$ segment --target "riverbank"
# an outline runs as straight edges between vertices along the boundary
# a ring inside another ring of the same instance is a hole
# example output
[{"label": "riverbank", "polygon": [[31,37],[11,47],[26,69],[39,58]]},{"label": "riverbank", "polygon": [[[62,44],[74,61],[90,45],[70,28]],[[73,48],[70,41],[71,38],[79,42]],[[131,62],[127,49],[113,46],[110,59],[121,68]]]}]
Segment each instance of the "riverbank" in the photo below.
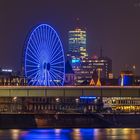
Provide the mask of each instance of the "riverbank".
[{"label": "riverbank", "polygon": [[140,126],[140,121],[139,123],[140,118],[140,114],[99,114],[96,113],[92,114],[0,114],[0,128],[4,128],[8,129],[13,128],[23,129],[32,128],[127,128],[139,128]]}]

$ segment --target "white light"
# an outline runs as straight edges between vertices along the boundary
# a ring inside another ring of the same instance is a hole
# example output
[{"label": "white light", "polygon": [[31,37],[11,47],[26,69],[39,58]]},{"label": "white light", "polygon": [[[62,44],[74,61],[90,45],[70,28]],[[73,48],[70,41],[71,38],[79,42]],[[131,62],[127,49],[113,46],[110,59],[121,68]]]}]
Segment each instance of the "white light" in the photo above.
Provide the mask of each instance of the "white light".
[{"label": "white light", "polygon": [[17,97],[14,97],[13,100],[16,101],[17,99]]},{"label": "white light", "polygon": [[12,69],[2,69],[2,72],[12,72]]},{"label": "white light", "polygon": [[59,102],[59,98],[56,98],[56,102]]},{"label": "white light", "polygon": [[79,99],[77,98],[75,100],[77,104],[79,101]]}]

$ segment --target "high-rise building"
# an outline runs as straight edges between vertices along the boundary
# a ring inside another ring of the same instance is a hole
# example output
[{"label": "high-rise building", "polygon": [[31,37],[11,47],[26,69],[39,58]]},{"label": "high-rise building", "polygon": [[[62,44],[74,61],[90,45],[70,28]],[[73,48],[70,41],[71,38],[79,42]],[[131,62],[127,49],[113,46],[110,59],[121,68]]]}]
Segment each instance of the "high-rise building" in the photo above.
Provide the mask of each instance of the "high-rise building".
[{"label": "high-rise building", "polygon": [[77,29],[71,30],[68,32],[68,48],[69,46],[67,56],[69,61],[71,62],[72,68],[76,74],[80,69],[79,68],[81,64],[81,60],[86,58],[88,55],[86,47],[87,46],[86,39],[86,30],[83,30],[79,28],[75,28]]},{"label": "high-rise building", "polygon": [[86,45],[86,30],[83,30],[79,28],[77,28],[68,32],[68,37],[69,49],[69,53],[72,59],[73,58],[80,58],[82,59],[88,56],[86,48],[87,43]]}]

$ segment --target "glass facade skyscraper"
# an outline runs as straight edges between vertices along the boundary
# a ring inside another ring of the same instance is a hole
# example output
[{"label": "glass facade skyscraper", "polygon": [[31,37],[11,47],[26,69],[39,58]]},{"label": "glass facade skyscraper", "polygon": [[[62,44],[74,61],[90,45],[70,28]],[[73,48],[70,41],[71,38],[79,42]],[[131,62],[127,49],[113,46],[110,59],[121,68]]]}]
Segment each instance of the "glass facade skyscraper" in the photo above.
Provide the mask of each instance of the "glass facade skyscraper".
[{"label": "glass facade skyscraper", "polygon": [[74,29],[76,30],[72,30],[68,32],[69,49],[69,53],[72,59],[75,58],[80,58],[82,59],[88,56],[86,48],[87,43],[86,45],[86,31],[79,28]]},{"label": "glass facade skyscraper", "polygon": [[69,61],[71,62],[72,68],[73,69],[75,74],[80,70],[81,61],[87,57],[88,56],[86,48],[87,46],[86,34],[86,30],[83,30],[79,28],[75,28],[74,30],[70,30],[68,33],[68,48],[69,46],[67,56]]}]

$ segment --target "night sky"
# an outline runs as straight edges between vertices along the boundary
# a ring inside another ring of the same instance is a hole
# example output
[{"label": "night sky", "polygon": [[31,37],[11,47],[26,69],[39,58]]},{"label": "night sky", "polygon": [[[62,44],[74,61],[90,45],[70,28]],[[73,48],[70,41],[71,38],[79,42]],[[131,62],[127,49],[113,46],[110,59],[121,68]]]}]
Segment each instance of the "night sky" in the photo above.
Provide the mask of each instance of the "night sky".
[{"label": "night sky", "polygon": [[68,48],[68,31],[75,28],[77,25],[76,18],[78,17],[80,20],[80,26],[87,28],[87,49],[91,57],[94,53],[95,54],[99,55],[99,51],[101,46],[103,49],[103,55],[111,58],[113,62],[113,73],[118,74],[123,68],[124,70],[127,66],[130,70],[135,63],[136,67],[136,73],[140,75],[140,0],[0,0],[0,67],[9,68],[16,70],[20,70],[21,66],[22,59],[23,49],[27,35],[31,31],[33,27],[41,23],[47,23],[54,27],[59,35],[63,43],[65,51],[65,53]]}]

